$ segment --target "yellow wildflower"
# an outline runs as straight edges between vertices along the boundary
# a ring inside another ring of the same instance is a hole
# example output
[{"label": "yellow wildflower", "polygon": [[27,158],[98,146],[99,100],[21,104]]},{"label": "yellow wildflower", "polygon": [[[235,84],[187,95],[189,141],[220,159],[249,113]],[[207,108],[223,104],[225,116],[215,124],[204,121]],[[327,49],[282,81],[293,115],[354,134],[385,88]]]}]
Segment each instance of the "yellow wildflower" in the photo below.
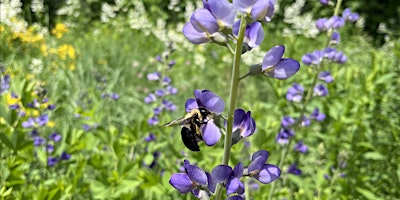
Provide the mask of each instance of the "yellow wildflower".
[{"label": "yellow wildflower", "polygon": [[2,25],[0,25],[0,32],[3,32],[5,29],[6,28]]},{"label": "yellow wildflower", "polygon": [[71,45],[66,44],[61,46],[60,46],[57,51],[58,55],[61,60],[65,60],[67,56],[71,59],[75,60],[75,50],[73,46]]},{"label": "yellow wildflower", "polygon": [[9,105],[13,105],[17,104],[21,105],[20,97],[16,97],[16,98],[11,95],[11,93],[9,93],[6,97],[7,104]]},{"label": "yellow wildflower", "polygon": [[49,127],[54,127],[55,126],[55,122],[53,121],[48,121],[48,123],[46,125]]},{"label": "yellow wildflower", "polygon": [[51,30],[51,32],[54,36],[55,34],[55,37],[59,39],[62,38],[64,34],[68,32],[68,31],[67,27],[63,24],[59,23],[58,22],[53,30]]},{"label": "yellow wildflower", "polygon": [[69,69],[70,71],[74,71],[76,68],[75,63],[74,65],[73,63],[69,65]]}]

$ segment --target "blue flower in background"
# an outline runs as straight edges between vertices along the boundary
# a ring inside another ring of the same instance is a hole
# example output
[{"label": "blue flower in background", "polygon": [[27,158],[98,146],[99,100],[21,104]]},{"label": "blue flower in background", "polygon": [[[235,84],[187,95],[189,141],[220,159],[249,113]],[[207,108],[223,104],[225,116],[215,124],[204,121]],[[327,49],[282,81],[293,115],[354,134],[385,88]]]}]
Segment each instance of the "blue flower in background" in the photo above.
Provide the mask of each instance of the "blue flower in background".
[{"label": "blue flower in background", "polygon": [[328,90],[325,85],[321,84],[319,84],[315,86],[314,90],[314,94],[318,96],[322,96],[320,97],[328,95]]},{"label": "blue flower in background", "polygon": [[286,93],[286,98],[288,101],[299,102],[302,100],[304,89],[302,86],[296,83],[294,83],[288,90],[287,95]]},{"label": "blue flower in background", "polygon": [[287,172],[298,176],[302,174],[302,171],[298,168],[296,163],[295,163],[291,165],[290,165],[287,171]]},{"label": "blue flower in background", "polygon": [[235,8],[241,12],[246,14],[252,17],[253,21],[261,20],[262,21],[267,21],[267,22],[271,21],[272,17],[274,13],[274,5],[272,1],[270,0],[233,0],[233,4]]},{"label": "blue flower in background", "polygon": [[295,151],[302,153],[306,153],[308,151],[308,147],[302,142],[304,141],[298,141],[300,142],[296,143],[293,149]]},{"label": "blue flower in background", "polygon": [[268,151],[263,150],[259,150],[252,155],[252,161],[248,167],[247,170],[248,174],[260,182],[264,184],[266,184],[270,183],[274,181],[280,177],[281,171],[277,166],[270,164],[265,164],[268,159],[269,155]]}]

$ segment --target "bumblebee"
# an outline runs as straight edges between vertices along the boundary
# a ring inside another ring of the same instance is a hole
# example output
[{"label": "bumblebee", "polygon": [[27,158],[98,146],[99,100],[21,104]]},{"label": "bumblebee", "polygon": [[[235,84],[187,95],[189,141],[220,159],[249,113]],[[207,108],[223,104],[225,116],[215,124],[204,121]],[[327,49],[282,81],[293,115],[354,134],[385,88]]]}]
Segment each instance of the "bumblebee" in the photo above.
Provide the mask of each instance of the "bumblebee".
[{"label": "bumblebee", "polygon": [[170,122],[164,125],[168,127],[169,126],[178,125],[182,126],[181,133],[181,137],[184,144],[189,150],[194,151],[200,151],[200,149],[198,143],[198,139],[202,140],[201,125],[207,123],[207,117],[212,114],[211,113],[211,112],[203,108],[200,108],[196,109],[192,109],[190,113],[186,114],[184,118],[177,119]]}]

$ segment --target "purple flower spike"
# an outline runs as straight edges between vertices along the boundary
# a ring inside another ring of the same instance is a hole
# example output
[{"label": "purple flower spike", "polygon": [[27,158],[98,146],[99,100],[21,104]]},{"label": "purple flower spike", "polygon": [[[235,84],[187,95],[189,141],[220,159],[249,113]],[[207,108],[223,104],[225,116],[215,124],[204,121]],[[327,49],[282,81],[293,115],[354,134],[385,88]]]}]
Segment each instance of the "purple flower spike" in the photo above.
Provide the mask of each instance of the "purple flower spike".
[{"label": "purple flower spike", "polygon": [[210,37],[208,37],[207,33],[203,32],[199,32],[195,29],[191,23],[186,23],[183,29],[183,33],[184,35],[191,43],[195,44],[199,44],[206,43],[211,41]]},{"label": "purple flower spike", "polygon": [[328,71],[322,71],[324,72],[320,72],[320,74],[318,76],[319,79],[325,81],[326,83],[330,83],[333,82],[334,79],[333,78],[331,75],[332,74]]},{"label": "purple flower spike", "polygon": [[302,172],[298,167],[297,169],[297,164],[295,163],[291,165],[290,166],[287,171],[287,172],[295,175],[299,175],[298,176],[302,174]]},{"label": "purple flower spike", "polygon": [[326,117],[327,116],[323,113],[320,113],[318,108],[317,108],[311,113],[310,118],[313,119],[314,119],[319,122],[323,121]]},{"label": "purple flower spike", "polygon": [[281,80],[286,79],[292,76],[299,70],[300,66],[300,64],[295,60],[288,58],[282,59],[283,54],[285,50],[285,47],[281,45],[282,46],[276,46],[272,48],[268,51],[264,57],[262,65],[262,70],[266,76],[274,77],[275,78]]},{"label": "purple flower spike", "polygon": [[308,147],[301,141],[300,141],[294,146],[293,150],[301,153],[306,153],[308,151]]},{"label": "purple flower spike", "polygon": [[316,94],[318,96],[324,96],[328,95],[328,90],[325,85],[321,84],[319,84],[315,86],[314,90],[314,94]]}]

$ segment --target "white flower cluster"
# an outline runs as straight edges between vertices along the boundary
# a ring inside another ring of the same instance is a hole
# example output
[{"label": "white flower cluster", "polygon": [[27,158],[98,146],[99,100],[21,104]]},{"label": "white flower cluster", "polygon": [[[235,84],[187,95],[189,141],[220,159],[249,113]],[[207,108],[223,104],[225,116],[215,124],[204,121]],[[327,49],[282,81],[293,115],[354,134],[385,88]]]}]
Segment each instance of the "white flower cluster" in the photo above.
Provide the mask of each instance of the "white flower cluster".
[{"label": "white flower cluster", "polygon": [[284,15],[284,22],[290,24],[292,28],[285,28],[283,34],[288,36],[293,35],[303,35],[308,38],[315,38],[318,34],[319,32],[315,25],[315,21],[312,19],[312,15],[311,13],[307,13],[303,15],[301,15],[301,11],[304,6],[305,2],[305,0],[296,0],[293,4],[285,8]]},{"label": "white flower cluster", "polygon": [[[1,0],[0,3],[1,12],[0,13],[0,22],[12,27],[14,26],[15,21],[21,21],[19,20],[19,15],[22,11],[22,7],[21,9],[22,3],[18,0]],[[16,24],[17,26],[21,26],[23,24]],[[23,27],[18,27],[15,29],[20,29]],[[26,29],[26,26],[25,24],[23,28]]]}]

